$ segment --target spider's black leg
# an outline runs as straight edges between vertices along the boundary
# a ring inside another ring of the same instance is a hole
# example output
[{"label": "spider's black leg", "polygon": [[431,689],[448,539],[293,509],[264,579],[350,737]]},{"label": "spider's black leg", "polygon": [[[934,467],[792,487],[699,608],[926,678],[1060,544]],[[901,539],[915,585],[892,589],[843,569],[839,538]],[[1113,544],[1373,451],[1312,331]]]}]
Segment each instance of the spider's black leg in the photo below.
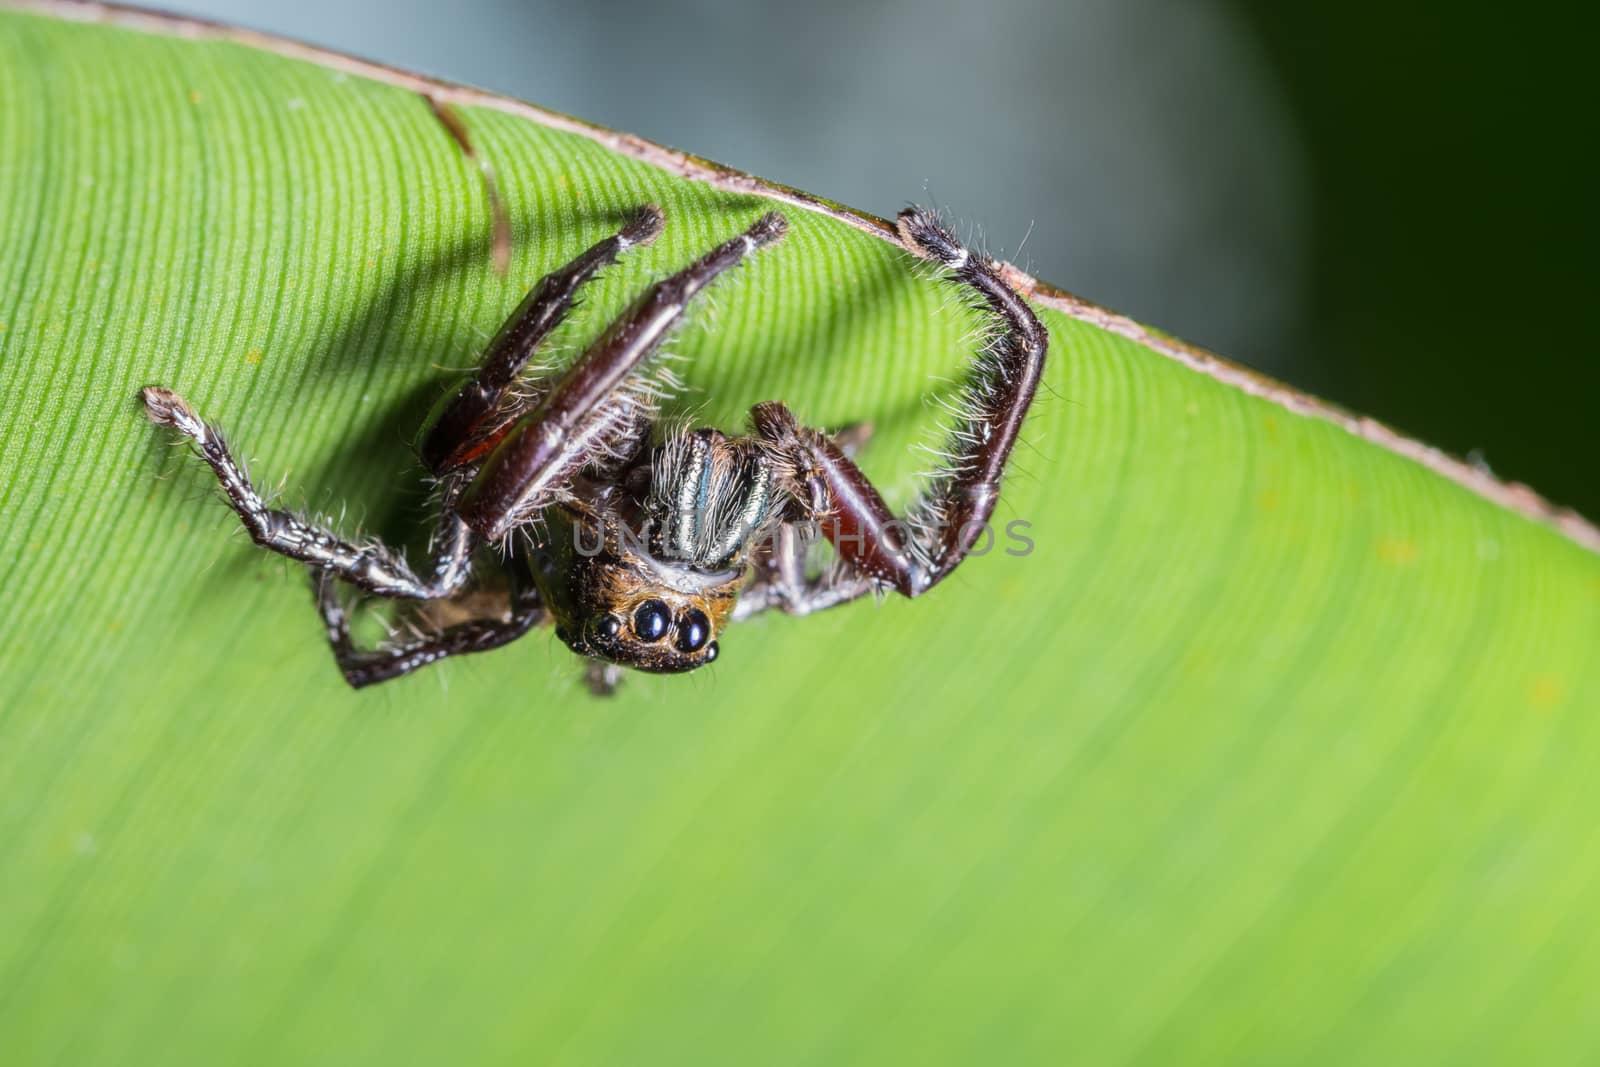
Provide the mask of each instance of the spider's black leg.
[{"label": "spider's black leg", "polygon": [[541,401],[504,436],[454,508],[473,531],[490,541],[499,541],[520,519],[540,509],[567,488],[577,473],[588,463],[614,445],[619,435],[637,423],[638,402],[651,403],[654,399],[627,392],[626,381],[657,350],[696,293],[755,250],[780,238],[787,228],[781,215],[767,214],[739,236],[719,246],[677,274],[654,285],[577,360]]},{"label": "spider's black leg", "polygon": [[446,517],[435,540],[434,578],[418,578],[399,553],[376,541],[351,542],[286,510],[271,508],[261,498],[215,428],[203,421],[179,395],[162,387],[146,387],[142,393],[148,416],[157,424],[170,425],[194,441],[200,456],[212,467],[230,503],[256,544],[344,579],[373,594],[388,597],[431,599],[450,595],[463,581],[474,541],[466,527],[452,517]]},{"label": "spider's black leg", "polygon": [[366,650],[356,649],[350,634],[346,609],[337,594],[335,581],[325,572],[312,575],[318,605],[336,662],[348,685],[357,689],[402,676],[447,657],[492,650],[522,637],[545,616],[536,588],[526,576],[512,587],[510,609],[505,616],[473,619],[444,628],[438,633],[418,640]]},{"label": "spider's black leg", "polygon": [[436,475],[471,459],[474,448],[486,452],[494,442],[483,438],[499,427],[489,425],[507,391],[543,340],[557,327],[574,304],[579,289],[628,248],[651,243],[660,233],[664,222],[660,209],[651,204],[637,209],[618,233],[599,242],[563,267],[545,276],[526,296],[488,346],[475,378],[464,385],[442,410],[423,440],[421,451],[425,464]]},{"label": "spider's black leg", "polygon": [[1039,383],[1047,350],[1048,334],[1021,297],[1000,277],[997,264],[966,249],[931,213],[914,208],[900,214],[899,229],[908,249],[947,266],[956,279],[976,292],[996,320],[1000,331],[977,359],[960,400],[961,419],[947,447],[948,464],[921,493],[904,521],[892,515],[876,488],[837,443],[821,432],[799,426],[787,408],[777,403],[761,404],[751,411],[755,430],[782,461],[792,497],[816,521],[848,568],[839,570],[834,580],[844,594],[863,595],[857,579],[871,579],[867,586],[893,588],[909,598],[922,594],[949,574],[967,556],[997,504],[1001,477]]}]

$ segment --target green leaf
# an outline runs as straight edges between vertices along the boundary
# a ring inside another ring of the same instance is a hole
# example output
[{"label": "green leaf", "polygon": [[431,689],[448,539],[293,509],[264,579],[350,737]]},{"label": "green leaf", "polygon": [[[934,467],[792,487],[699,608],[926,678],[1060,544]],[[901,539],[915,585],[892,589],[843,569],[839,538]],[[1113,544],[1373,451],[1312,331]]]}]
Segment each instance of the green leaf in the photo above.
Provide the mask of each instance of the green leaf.
[{"label": "green leaf", "polygon": [[338,681],[298,569],[250,548],[195,461],[139,415],[137,389],[167,383],[223,427],[284,499],[390,533],[422,521],[425,488],[409,445],[421,414],[536,279],[649,199],[668,211],[668,234],[612,271],[560,339],[570,352],[645,284],[776,204],[794,232],[719,287],[676,341],[700,416],[733,427],[751,402],[781,398],[819,425],[877,424],[863,464],[904,502],[939,414],[923,397],[964,366],[975,322],[950,288],[913,264],[874,222],[799,194],[507,101],[444,87],[500,176],[517,231],[510,277],[490,270],[488,217],[478,179],[415,90],[429,83],[267,40],[78,6],[0,14],[0,1053],[7,1063],[708,1062],[1588,1062],[1599,1052],[1596,809],[1600,799],[1600,561],[1594,529],[1486,476],[1041,285],[1034,294],[1053,334],[1049,371],[997,518],[1030,522],[1031,555],[990,551],[925,599],[751,622],[727,634],[717,666],[686,678],[633,678],[611,702],[585,695],[574,662],[547,634],[357,694]]}]

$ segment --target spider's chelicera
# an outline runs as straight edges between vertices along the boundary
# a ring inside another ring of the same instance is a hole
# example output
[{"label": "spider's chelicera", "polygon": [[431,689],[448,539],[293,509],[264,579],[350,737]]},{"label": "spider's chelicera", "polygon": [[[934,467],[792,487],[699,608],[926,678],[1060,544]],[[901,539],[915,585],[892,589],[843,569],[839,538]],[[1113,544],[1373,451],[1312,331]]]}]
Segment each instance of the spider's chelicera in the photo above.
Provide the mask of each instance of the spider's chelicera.
[{"label": "spider's chelicera", "polygon": [[[900,237],[909,250],[940,265],[978,297],[998,329],[973,360],[942,469],[932,477],[901,521],[850,457],[857,432],[831,435],[801,425],[782,402],[756,404],[746,435],[660,425],[661,404],[677,383],[657,356],[663,341],[699,291],[753,253],[785,235],[785,219],[773,213],[648,290],[562,373],[527,374],[531,358],[573,305],[582,286],[626,249],[651,242],[664,226],[661,210],[649,205],[634,212],[621,229],[538,282],[492,341],[474,377],[444,402],[421,440],[421,458],[442,489],[440,516],[426,573],[415,572],[401,553],[371,540],[352,540],[263,502],[217,432],[172,390],[151,386],[142,393],[148,416],[191,438],[256,544],[309,565],[334,656],[346,680],[356,688],[394,678],[446,657],[496,648],[547,622],[570,649],[591,660],[590,681],[601,689],[615,683],[618,666],[663,673],[692,670],[718,658],[718,636],[730,622],[772,608],[799,616],[880,591],[919,597],[958,566],[995,508],[1001,476],[1037,387],[1048,343],[1045,330],[991,260],[965,248],[930,212],[912,208],[899,216]],[[338,581],[380,597],[471,605],[474,570],[503,568],[510,599],[418,638],[359,650],[352,639]],[[833,545],[834,563],[817,574],[805,566],[810,531],[818,531]]]}]

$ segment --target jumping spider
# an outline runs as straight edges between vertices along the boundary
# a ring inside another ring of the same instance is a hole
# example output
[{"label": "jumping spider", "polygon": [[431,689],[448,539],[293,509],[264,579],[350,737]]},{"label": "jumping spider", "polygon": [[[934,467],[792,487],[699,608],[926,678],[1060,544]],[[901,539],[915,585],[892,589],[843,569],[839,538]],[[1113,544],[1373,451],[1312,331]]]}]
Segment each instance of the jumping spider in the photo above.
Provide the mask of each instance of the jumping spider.
[{"label": "jumping spider", "polygon": [[[907,249],[939,264],[979,298],[997,330],[979,352],[966,383],[944,470],[932,476],[904,521],[896,519],[839,439],[801,425],[783,403],[767,401],[750,410],[750,434],[729,437],[711,428],[663,430],[659,405],[675,381],[653,357],[695,296],[719,275],[785,234],[785,218],[771,213],[676,274],[656,283],[562,374],[525,375],[530,359],[572,306],[581,287],[628,248],[652,242],[664,226],[661,210],[648,205],[636,211],[621,229],[537,283],[490,344],[475,377],[446,401],[421,439],[421,458],[442,489],[440,515],[426,577],[413,571],[401,553],[374,541],[352,541],[262,501],[218,433],[172,390],[152,385],[141,393],[150,418],[191,438],[256,544],[309,565],[333,654],[348,684],[360,687],[396,678],[442,658],[500,647],[547,621],[570,650],[589,659],[593,684],[614,685],[619,666],[660,673],[689,671],[718,658],[718,636],[728,623],[773,608],[799,616],[882,591],[917,597],[948,575],[965,557],[996,505],[1001,476],[1039,382],[1047,346],[1046,330],[989,259],[966,249],[930,212],[912,208],[899,215],[899,232]],[[498,561],[509,584],[509,607],[371,650],[355,648],[335,582],[341,580],[375,596],[418,601],[465,600],[472,568]],[[819,575],[806,572],[807,531],[819,530],[832,544],[836,562]]]}]

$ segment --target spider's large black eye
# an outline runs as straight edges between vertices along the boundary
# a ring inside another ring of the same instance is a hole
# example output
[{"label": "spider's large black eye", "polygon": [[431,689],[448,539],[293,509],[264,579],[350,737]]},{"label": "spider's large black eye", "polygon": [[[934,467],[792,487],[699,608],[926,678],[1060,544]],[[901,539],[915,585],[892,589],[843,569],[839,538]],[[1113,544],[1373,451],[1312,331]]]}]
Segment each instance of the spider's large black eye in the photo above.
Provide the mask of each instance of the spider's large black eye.
[{"label": "spider's large black eye", "polygon": [[696,609],[689,609],[679,620],[676,648],[683,653],[694,653],[705,646],[710,636],[709,621],[703,612]]},{"label": "spider's large black eye", "polygon": [[660,640],[666,633],[670,624],[670,612],[666,604],[659,600],[649,600],[640,605],[635,611],[633,618],[633,629],[640,639],[651,642]]}]

